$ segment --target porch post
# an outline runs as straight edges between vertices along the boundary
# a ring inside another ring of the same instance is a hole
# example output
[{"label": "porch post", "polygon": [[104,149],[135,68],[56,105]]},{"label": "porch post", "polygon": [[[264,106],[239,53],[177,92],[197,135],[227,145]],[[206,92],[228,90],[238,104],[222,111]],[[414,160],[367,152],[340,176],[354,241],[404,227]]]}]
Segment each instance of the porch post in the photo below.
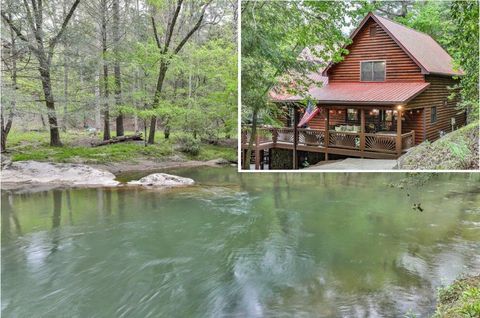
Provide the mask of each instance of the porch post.
[{"label": "porch post", "polygon": [[360,112],[361,118],[360,137],[360,143],[359,147],[363,158],[363,154],[365,147],[365,111],[362,107],[361,109],[361,114]]},{"label": "porch post", "polygon": [[401,110],[397,110],[397,126],[396,145],[396,151],[398,156],[400,156],[402,151],[402,112]]},{"label": "porch post", "polygon": [[324,137],[325,155],[325,161],[328,161],[328,155],[329,137],[329,108],[325,108],[326,114],[325,128]]},{"label": "porch post", "polygon": [[258,130],[257,132],[255,146],[255,170],[259,170],[260,168],[260,156],[259,143],[259,139]]},{"label": "porch post", "polygon": [[298,128],[297,126],[299,121],[298,118],[298,111],[296,106],[295,105],[294,112],[294,122],[293,149],[293,169],[297,170],[298,168],[297,150],[298,138]]}]

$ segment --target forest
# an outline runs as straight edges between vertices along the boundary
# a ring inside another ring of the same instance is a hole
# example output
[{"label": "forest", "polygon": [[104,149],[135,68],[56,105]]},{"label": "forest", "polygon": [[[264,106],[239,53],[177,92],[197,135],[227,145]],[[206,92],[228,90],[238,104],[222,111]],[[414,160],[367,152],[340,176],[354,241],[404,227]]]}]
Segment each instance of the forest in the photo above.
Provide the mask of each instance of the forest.
[{"label": "forest", "polygon": [[[40,159],[67,161],[76,156],[93,160],[101,153],[110,159],[142,153],[157,156],[174,153],[179,149],[189,155],[198,156],[205,148],[235,158],[235,149],[218,146],[219,140],[233,141],[236,136],[237,84],[237,40],[236,21],[237,1],[227,0],[192,1],[142,0],[34,0],[28,1],[2,0],[2,95],[1,106],[2,152],[7,151],[13,160]],[[91,144],[110,143],[129,138],[145,140],[132,145],[122,144],[91,148]]]},{"label": "forest", "polygon": [[[252,125],[246,158],[250,158],[257,126],[262,124],[279,126],[278,118],[282,115],[282,110],[270,101],[268,93],[271,89],[293,81],[297,85],[288,88],[289,93],[301,95],[313,84],[321,85],[305,75],[325,67],[324,61],[340,62],[348,51],[342,47],[350,43],[349,34],[368,12],[373,12],[431,36],[452,56],[456,68],[463,70],[464,74],[460,79],[457,87],[451,87],[451,95],[456,94],[461,100],[456,106],[459,112],[466,110],[469,123],[478,122],[479,110],[479,75],[478,42],[479,35],[478,18],[478,1],[416,1],[412,0],[390,1],[372,1],[347,1],[335,2],[335,6],[328,2],[307,1],[269,2],[244,1],[241,8],[242,16],[241,22],[242,34],[241,48],[242,56],[241,75],[242,97],[241,106],[242,124]],[[310,58],[304,58],[302,54],[305,48],[309,49]],[[305,105],[310,97],[305,95]],[[249,165],[245,162],[244,169]]]}]

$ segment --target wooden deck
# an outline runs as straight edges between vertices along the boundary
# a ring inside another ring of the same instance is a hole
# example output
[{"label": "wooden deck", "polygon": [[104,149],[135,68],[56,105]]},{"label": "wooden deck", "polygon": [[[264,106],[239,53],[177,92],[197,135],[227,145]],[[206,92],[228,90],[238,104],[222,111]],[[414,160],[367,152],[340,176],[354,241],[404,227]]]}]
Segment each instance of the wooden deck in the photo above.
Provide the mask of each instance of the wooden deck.
[{"label": "wooden deck", "polygon": [[[297,129],[298,136],[295,143],[294,136],[295,133],[294,128],[257,128],[257,134],[254,145],[254,151],[267,150],[272,148],[283,149],[312,152],[319,152],[327,154],[333,154],[364,158],[383,159],[396,159],[404,152],[415,144],[415,135],[414,131],[397,136],[396,134],[384,133],[376,133],[344,132],[330,131],[311,129]],[[250,136],[248,129],[242,130],[242,149],[248,148],[248,143]]]}]

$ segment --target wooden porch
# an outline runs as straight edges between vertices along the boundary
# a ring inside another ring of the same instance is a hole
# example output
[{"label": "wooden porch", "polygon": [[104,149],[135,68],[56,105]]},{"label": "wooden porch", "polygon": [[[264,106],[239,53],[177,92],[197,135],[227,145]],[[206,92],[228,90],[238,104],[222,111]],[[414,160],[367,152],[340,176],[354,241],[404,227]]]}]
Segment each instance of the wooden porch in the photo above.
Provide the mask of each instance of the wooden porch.
[{"label": "wooden porch", "polygon": [[[402,120],[397,120],[396,130],[371,133],[365,132],[365,117],[363,109],[361,112],[361,124],[358,132],[344,131],[337,131],[330,129],[317,129],[290,127],[275,128],[271,127],[258,127],[254,142],[253,153],[255,157],[255,169],[259,169],[260,163],[260,152],[274,148],[281,149],[288,149],[293,151],[294,163],[294,169],[298,169],[297,156],[297,151],[318,152],[325,154],[325,160],[328,160],[328,155],[331,154],[362,158],[381,159],[396,159],[402,155],[405,151],[415,145],[415,130],[402,134]],[[242,150],[247,149],[251,134],[251,128],[242,126],[241,143]],[[398,111],[399,117],[401,119],[401,111]],[[326,127],[330,127],[327,119]],[[298,122],[297,117],[294,122]]]}]

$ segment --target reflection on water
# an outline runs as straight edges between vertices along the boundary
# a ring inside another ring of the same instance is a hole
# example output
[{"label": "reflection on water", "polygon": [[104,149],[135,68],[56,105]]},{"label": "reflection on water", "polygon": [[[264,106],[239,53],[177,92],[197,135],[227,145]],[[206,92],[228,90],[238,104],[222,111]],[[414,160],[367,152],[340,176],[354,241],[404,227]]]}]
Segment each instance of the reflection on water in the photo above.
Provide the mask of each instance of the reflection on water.
[{"label": "reflection on water", "polygon": [[[435,175],[420,184],[403,174],[238,174],[230,169],[180,169],[173,172],[196,179],[199,185],[187,189],[164,191],[133,189],[96,189],[58,190],[30,193],[2,192],[2,314],[6,317],[262,317],[289,317],[293,315],[324,317],[395,317],[410,312],[423,316],[432,312],[435,304],[435,289],[464,273],[480,271],[480,191],[478,175]],[[424,212],[411,208],[419,202]]]}]

